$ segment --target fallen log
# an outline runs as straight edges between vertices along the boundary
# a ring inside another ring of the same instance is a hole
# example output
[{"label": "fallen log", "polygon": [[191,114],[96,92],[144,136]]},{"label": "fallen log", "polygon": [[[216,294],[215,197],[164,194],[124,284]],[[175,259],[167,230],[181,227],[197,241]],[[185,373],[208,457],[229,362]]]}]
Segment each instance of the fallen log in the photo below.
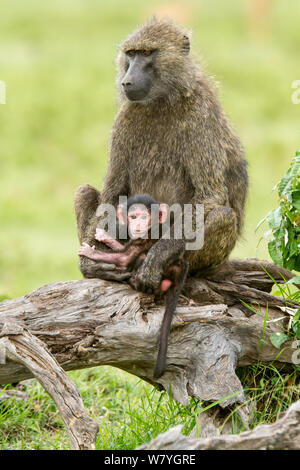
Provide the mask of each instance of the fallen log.
[{"label": "fallen log", "polygon": [[[294,303],[269,294],[273,284],[265,270],[278,282],[291,278],[291,273],[272,264],[256,260],[234,261],[205,279],[188,278],[173,321],[169,341],[166,372],[157,381],[153,377],[153,368],[157,353],[158,334],[164,310],[163,300],[135,291],[125,283],[94,279],[53,283],[42,287],[25,296],[0,303],[0,384],[17,382],[34,376],[39,380],[57,404],[69,432],[72,448],[92,448],[98,426],[85,414],[80,396],[64,371],[103,365],[111,365],[131,373],[167,391],[171,390],[175,400],[187,404],[190,396],[209,402],[219,400],[222,407],[237,403],[245,403],[243,388],[234,370],[239,366],[261,362],[277,361],[292,364],[295,350],[291,342],[285,344],[284,350],[280,355],[270,342],[270,335],[287,326],[290,318],[288,311],[299,307]],[[245,303],[252,305],[250,310]]]}]

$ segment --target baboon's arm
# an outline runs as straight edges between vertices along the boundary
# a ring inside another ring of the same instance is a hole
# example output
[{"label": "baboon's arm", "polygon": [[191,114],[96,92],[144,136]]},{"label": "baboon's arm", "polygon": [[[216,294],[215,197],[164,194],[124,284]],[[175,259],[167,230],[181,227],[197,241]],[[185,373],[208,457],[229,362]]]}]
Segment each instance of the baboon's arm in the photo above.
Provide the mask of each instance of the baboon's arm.
[{"label": "baboon's arm", "polygon": [[117,132],[112,132],[112,139],[110,143],[110,156],[102,190],[101,193],[101,202],[106,204],[108,203],[116,206],[119,202],[119,195],[128,195],[129,190],[128,183],[129,179],[128,170],[127,150],[122,143],[122,136],[119,136]]}]

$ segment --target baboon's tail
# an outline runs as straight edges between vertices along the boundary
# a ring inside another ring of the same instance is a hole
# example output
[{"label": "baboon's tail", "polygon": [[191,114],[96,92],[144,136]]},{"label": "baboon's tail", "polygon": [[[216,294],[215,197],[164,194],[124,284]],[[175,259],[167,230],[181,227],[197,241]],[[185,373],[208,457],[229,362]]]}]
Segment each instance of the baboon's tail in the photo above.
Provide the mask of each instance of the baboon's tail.
[{"label": "baboon's tail", "polygon": [[173,283],[166,293],[166,298],[165,303],[166,307],[160,331],[159,344],[159,348],[156,362],[153,375],[156,379],[160,377],[165,371],[166,359],[168,344],[168,338],[173,315],[175,311],[177,304],[179,295],[182,290],[187,273],[188,269],[188,263],[186,260],[182,260],[183,266],[182,271],[178,280],[178,281]]}]

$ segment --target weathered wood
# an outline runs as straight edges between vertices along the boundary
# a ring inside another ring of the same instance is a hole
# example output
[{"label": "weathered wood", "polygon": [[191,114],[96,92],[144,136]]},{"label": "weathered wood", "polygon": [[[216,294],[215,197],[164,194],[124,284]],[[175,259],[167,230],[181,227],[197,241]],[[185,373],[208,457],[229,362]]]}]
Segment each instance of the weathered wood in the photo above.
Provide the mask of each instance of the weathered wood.
[{"label": "weathered wood", "polygon": [[[279,331],[288,324],[290,316],[281,310],[287,303],[279,297],[270,295],[271,286],[265,268],[278,283],[290,278],[293,274],[272,264],[256,260],[228,262],[217,272],[204,279],[188,278],[173,321],[169,341],[166,371],[161,378],[153,380],[153,367],[156,360],[159,330],[164,312],[163,300],[134,291],[127,284],[96,279],[52,283],[42,287],[23,297],[0,303],[0,384],[11,383],[35,376],[55,400],[69,431],[72,448],[92,448],[97,425],[85,415],[78,391],[62,371],[105,365],[111,365],[127,371],[167,391],[171,389],[175,400],[187,405],[189,396],[208,402],[219,400],[222,407],[237,403],[245,403],[242,386],[234,371],[237,367],[254,363],[275,361],[292,363],[295,351],[292,344],[286,342],[284,350],[280,356],[269,340],[271,333]],[[59,398],[63,396],[70,400],[67,412]],[[241,299],[254,306],[256,314],[242,304]],[[298,308],[294,302],[288,302],[289,308]],[[72,415],[76,416],[75,427]]]},{"label": "weathered wood", "polygon": [[[158,333],[164,311],[163,302],[155,303],[154,298],[135,291],[126,285],[97,279],[54,283],[43,287],[21,298],[2,302],[0,306],[0,325],[6,322],[18,323],[42,340],[65,370],[70,370],[107,364],[121,368],[153,383],[152,370],[156,358]],[[208,401],[216,400],[237,393],[234,397],[224,400],[224,406],[237,401],[243,401],[242,387],[234,372],[237,366],[254,363],[259,359],[266,362],[274,360],[278,353],[268,339],[272,332],[279,331],[290,317],[275,306],[284,304],[281,298],[272,296],[272,308],[268,308],[268,319],[264,341],[260,344],[265,313],[264,305],[269,301],[262,292],[262,307],[255,306],[259,313],[248,318],[244,313],[233,289],[229,292],[227,282],[190,279],[187,283],[185,291],[194,300],[183,298],[174,318],[169,343],[166,373],[157,382],[167,390],[171,387],[175,399],[186,404],[190,395]],[[12,361],[0,366],[0,384],[14,382],[33,376],[25,367]],[[293,349],[286,343],[286,349],[277,360],[284,362],[292,362]],[[254,291],[258,300],[256,289],[247,288],[250,293]]]}]

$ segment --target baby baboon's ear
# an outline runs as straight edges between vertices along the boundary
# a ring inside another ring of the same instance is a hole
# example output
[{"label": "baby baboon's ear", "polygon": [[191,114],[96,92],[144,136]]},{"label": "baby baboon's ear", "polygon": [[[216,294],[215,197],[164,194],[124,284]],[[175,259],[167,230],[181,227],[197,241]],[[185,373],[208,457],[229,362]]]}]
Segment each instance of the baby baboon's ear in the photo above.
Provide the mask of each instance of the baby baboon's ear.
[{"label": "baby baboon's ear", "polygon": [[159,206],[159,223],[162,224],[166,222],[168,214],[168,208],[166,204],[162,203]]},{"label": "baby baboon's ear", "polygon": [[184,54],[187,55],[189,54],[190,50],[190,40],[188,36],[186,35],[184,35],[183,38],[183,47],[182,49]]},{"label": "baby baboon's ear", "polygon": [[117,207],[117,212],[116,210],[117,214],[116,212],[117,217],[119,220],[121,224],[125,225],[126,222],[124,216],[125,211],[125,207],[123,205],[119,204]]}]

